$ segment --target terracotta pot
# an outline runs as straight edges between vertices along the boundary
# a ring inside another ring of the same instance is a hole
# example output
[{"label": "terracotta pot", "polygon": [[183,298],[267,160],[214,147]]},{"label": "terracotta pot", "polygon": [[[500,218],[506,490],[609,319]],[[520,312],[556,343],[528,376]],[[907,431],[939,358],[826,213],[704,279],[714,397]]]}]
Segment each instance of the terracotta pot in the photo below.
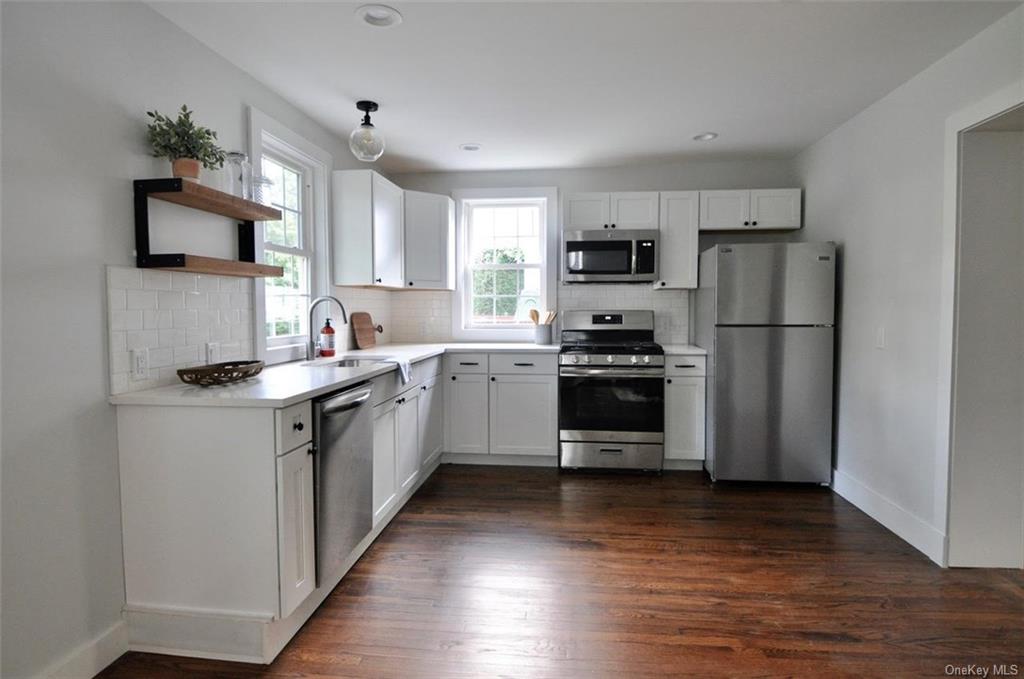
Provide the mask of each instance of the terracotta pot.
[{"label": "terracotta pot", "polygon": [[199,160],[190,158],[180,158],[172,161],[172,173],[174,177],[183,179],[187,181],[198,182],[199,180],[201,165]]}]

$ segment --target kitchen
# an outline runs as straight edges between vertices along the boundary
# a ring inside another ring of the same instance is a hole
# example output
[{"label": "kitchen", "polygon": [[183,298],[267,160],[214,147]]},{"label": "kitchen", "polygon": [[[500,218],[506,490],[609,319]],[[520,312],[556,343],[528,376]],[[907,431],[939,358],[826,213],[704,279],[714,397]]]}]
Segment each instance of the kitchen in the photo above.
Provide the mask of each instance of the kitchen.
[{"label": "kitchen", "polygon": [[[862,674],[941,674],[947,664],[1019,665],[1023,609],[1010,593],[1021,585],[1021,480],[992,413],[1015,404],[1012,379],[984,420],[971,421],[967,398],[966,307],[950,300],[990,285],[939,229],[950,194],[941,159],[959,133],[1022,102],[1019,3],[811,4],[403,4],[394,8],[343,4],[3,4],[3,626],[2,676],[414,676]],[[175,114],[184,103],[267,182],[262,200],[239,201],[229,173],[203,168],[196,184],[173,176],[168,160],[152,156],[145,111]],[[202,380],[209,364],[258,360],[263,372],[226,387],[182,384],[178,371]],[[647,66],[670,60],[707,99],[669,91]],[[480,87],[514,116],[459,86],[502,71],[510,77]],[[969,134],[1020,143],[1010,112],[1005,123]],[[750,42],[736,54],[700,36],[725,36],[731,26]],[[988,196],[960,219],[991,219],[998,201]],[[302,69],[286,63],[300,42],[319,46]],[[1014,359],[988,336],[977,339],[995,364]],[[703,49],[723,60],[713,73],[695,66]],[[527,57],[516,48],[527,35],[546,45]],[[606,53],[587,44],[610,35],[620,42]],[[407,72],[411,54],[422,56],[423,79]],[[964,439],[985,421],[985,445]],[[595,99],[595,77],[616,94]],[[365,54],[360,68],[331,69]]]}]

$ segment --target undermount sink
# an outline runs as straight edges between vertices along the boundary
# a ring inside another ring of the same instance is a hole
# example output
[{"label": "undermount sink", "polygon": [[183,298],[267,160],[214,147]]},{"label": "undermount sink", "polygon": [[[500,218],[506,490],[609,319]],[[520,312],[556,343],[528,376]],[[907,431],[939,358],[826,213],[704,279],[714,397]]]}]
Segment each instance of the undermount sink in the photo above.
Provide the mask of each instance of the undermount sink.
[{"label": "undermount sink", "polygon": [[390,360],[385,358],[371,358],[367,357],[353,358],[346,357],[332,362],[323,363],[311,362],[303,364],[307,367],[363,367],[372,366]]}]

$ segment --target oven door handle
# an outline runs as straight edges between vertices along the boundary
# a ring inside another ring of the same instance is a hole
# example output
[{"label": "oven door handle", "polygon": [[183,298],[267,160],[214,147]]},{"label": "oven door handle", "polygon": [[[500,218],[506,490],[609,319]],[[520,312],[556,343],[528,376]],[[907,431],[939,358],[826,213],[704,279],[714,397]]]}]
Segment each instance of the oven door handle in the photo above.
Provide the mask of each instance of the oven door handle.
[{"label": "oven door handle", "polygon": [[605,368],[595,367],[591,368],[571,367],[562,367],[559,372],[559,376],[574,377],[633,377],[657,379],[663,378],[665,374],[663,369],[657,368],[646,369],[644,368]]}]

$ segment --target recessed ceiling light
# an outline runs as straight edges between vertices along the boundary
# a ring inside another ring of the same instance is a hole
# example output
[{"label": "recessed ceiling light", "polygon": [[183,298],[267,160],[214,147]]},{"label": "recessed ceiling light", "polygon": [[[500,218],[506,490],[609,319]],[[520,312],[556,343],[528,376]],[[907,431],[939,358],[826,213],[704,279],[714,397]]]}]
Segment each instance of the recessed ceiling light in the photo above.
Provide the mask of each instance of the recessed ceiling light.
[{"label": "recessed ceiling light", "polygon": [[710,141],[716,139],[719,135],[715,132],[706,132],[694,136],[692,140],[699,141]]},{"label": "recessed ceiling light", "polygon": [[478,143],[464,143],[459,145],[459,148],[464,151],[478,151],[482,149],[482,145]]},{"label": "recessed ceiling light", "polygon": [[385,5],[375,4],[367,4],[359,7],[356,11],[356,15],[361,20],[367,24],[374,27],[383,28],[390,27],[401,23],[403,18],[400,12],[393,8]]}]

